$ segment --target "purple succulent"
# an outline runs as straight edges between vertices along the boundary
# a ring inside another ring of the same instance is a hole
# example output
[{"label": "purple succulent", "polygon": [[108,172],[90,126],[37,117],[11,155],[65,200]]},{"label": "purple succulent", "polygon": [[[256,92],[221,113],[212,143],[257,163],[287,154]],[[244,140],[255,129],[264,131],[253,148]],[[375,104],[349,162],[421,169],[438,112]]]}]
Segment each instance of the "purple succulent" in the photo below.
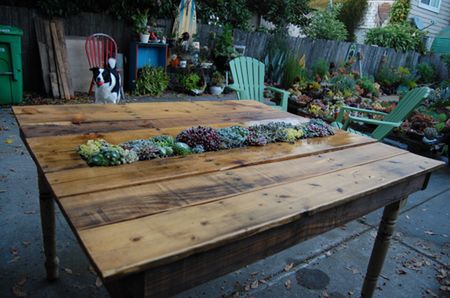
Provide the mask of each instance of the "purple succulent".
[{"label": "purple succulent", "polygon": [[195,148],[197,146],[202,146],[205,151],[216,151],[220,149],[221,142],[220,137],[216,131],[210,127],[205,127],[200,126],[196,127],[193,127],[185,130],[180,133],[176,138],[178,142],[182,142],[188,144],[191,148]]}]

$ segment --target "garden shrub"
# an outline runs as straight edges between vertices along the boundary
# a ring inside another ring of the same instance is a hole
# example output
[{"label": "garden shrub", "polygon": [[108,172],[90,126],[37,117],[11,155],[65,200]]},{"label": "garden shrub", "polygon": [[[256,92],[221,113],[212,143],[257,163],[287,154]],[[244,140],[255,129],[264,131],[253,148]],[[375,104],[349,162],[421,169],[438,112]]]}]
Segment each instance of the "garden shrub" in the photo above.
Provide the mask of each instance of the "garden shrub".
[{"label": "garden shrub", "polygon": [[368,4],[368,0],[348,0],[343,3],[343,5],[338,15],[338,19],[345,24],[348,33],[347,38],[348,41],[355,41],[355,31],[363,18]]},{"label": "garden shrub", "polygon": [[344,23],[337,19],[337,16],[342,6],[340,5],[335,5],[333,8],[314,12],[311,18],[310,24],[304,29],[304,33],[309,37],[313,39],[317,39],[334,40],[342,41],[346,40],[348,33]]},{"label": "garden shrub", "polygon": [[383,66],[378,72],[375,77],[376,81],[380,84],[384,92],[388,94],[394,94],[401,85],[402,87],[402,91],[406,91],[417,86],[415,77],[408,69],[404,67],[400,67],[396,69],[389,67]]},{"label": "garden shrub", "polygon": [[357,80],[357,83],[360,88],[363,89],[366,94],[369,93],[375,96],[379,96],[379,93],[376,87],[375,88],[375,83],[373,79],[365,77],[364,77]]},{"label": "garden shrub", "polygon": [[145,95],[158,96],[162,94],[168,87],[169,79],[163,68],[156,68],[148,66],[145,66],[140,70],[138,79],[136,82],[134,93],[136,95]]},{"label": "garden shrub", "polygon": [[201,80],[200,76],[199,75],[195,73],[191,73],[191,74],[182,75],[181,74],[179,79],[180,83],[186,92],[190,92],[192,90],[197,89],[199,88],[199,84]]},{"label": "garden shrub", "polygon": [[416,66],[417,75],[419,76],[418,81],[420,83],[428,84],[431,83],[435,82],[437,78],[437,75],[435,69],[430,65],[426,63],[421,63]]},{"label": "garden shrub", "polygon": [[347,75],[340,74],[332,78],[329,82],[333,84],[332,89],[336,92],[341,92],[346,97],[350,96],[355,92],[356,82],[351,76]]},{"label": "garden shrub", "polygon": [[282,81],[282,85],[286,88],[288,88],[292,86],[295,82],[306,82],[308,78],[308,74],[305,68],[301,67],[301,66],[298,60],[291,56],[287,60],[285,64],[284,69]]},{"label": "garden shrub", "polygon": [[371,45],[375,45],[388,48],[392,48],[398,51],[416,51],[423,54],[426,50],[423,40],[426,34],[426,32],[421,31],[407,23],[403,23],[401,24],[390,24],[384,27],[377,28],[373,28],[368,31],[366,35],[365,43]]},{"label": "garden shrub", "polygon": [[410,0],[396,0],[392,6],[391,10],[390,11],[390,23],[393,24],[403,23],[407,21],[408,13],[409,15],[410,5]]},{"label": "garden shrub", "polygon": [[323,78],[329,74],[329,64],[326,60],[321,58],[314,62],[312,66],[312,69],[314,76],[318,76],[321,78]]}]

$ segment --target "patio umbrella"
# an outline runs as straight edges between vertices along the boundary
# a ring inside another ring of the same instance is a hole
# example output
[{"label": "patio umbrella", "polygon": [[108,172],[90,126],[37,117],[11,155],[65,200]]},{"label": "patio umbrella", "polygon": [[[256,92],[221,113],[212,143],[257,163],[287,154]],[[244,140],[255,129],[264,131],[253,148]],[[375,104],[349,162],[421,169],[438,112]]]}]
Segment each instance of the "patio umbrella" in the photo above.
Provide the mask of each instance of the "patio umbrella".
[{"label": "patio umbrella", "polygon": [[197,32],[197,20],[196,15],[195,4],[194,0],[181,0],[179,7],[177,11],[177,18],[176,16],[173,29],[173,33],[179,38],[184,32],[188,32],[191,37]]}]

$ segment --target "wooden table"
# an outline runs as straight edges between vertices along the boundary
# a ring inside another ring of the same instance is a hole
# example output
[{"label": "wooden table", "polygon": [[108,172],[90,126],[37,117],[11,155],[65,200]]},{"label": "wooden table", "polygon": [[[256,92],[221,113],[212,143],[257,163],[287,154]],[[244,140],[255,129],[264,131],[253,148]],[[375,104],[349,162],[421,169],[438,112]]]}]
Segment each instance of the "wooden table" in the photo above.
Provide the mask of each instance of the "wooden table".
[{"label": "wooden table", "polygon": [[363,296],[372,296],[382,266],[400,207],[408,195],[425,187],[430,173],[444,164],[376,142],[372,139],[338,131],[335,136],[303,140],[295,144],[281,143],[194,155],[145,161],[114,167],[88,167],[75,151],[77,146],[92,138],[101,137],[112,143],[164,134],[175,135],[185,128],[197,125],[221,127],[237,124],[246,125],[260,121],[281,120],[306,121],[294,115],[278,111],[254,101],[220,101],[216,102],[186,102],[108,105],[22,106],[14,108],[24,141],[38,168],[41,214],[46,261],[47,278],[58,279],[58,262],[55,246],[55,220],[53,199],[56,201],[90,260],[112,296],[122,297],[161,296],[172,295],[237,269],[362,216],[380,207],[385,208],[363,288]]}]

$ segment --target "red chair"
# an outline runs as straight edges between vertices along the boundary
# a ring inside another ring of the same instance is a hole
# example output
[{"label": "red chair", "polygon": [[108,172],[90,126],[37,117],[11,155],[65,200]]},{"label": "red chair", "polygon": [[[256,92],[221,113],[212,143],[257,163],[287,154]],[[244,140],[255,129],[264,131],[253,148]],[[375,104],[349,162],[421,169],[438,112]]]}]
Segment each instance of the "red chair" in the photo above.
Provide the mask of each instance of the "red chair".
[{"label": "red chair", "polygon": [[[85,49],[90,69],[94,67],[104,68],[108,63],[108,58],[117,58],[117,45],[113,38],[106,34],[100,33],[95,33],[87,38],[85,44]],[[91,80],[88,95],[91,95],[94,84],[94,80]]]}]

